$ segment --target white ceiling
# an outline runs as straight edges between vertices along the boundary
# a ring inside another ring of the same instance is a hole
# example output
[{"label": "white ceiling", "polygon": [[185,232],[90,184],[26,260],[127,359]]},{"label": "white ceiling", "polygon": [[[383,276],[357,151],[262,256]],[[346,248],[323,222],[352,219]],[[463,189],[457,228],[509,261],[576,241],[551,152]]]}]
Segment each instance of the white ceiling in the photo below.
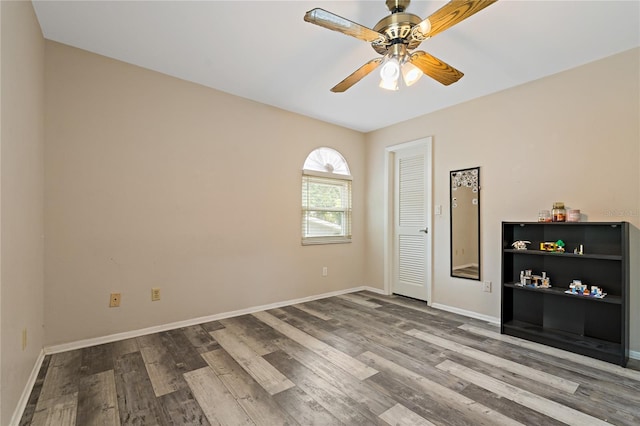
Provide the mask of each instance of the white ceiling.
[{"label": "white ceiling", "polygon": [[[328,90],[363,64],[377,55],[368,43],[303,21],[305,11],[319,7],[371,28],[388,13],[384,0],[349,1],[302,0],[288,1],[48,1],[33,2],[45,38],[83,49],[290,111],[364,132],[370,131],[584,64],[640,45],[640,4],[638,0],[614,1],[585,1],[501,0],[422,44],[418,49],[427,51],[466,74],[459,82],[446,87],[425,76],[413,87],[391,92],[378,88],[378,72],[373,72],[343,94],[334,94]],[[425,18],[447,2],[413,0],[406,11]]]}]

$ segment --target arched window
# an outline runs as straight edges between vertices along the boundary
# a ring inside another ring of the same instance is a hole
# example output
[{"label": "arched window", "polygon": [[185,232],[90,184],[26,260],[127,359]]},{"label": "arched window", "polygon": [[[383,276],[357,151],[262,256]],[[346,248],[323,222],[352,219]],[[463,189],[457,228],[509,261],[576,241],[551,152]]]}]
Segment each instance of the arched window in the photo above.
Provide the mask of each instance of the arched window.
[{"label": "arched window", "polygon": [[352,179],[347,162],[339,152],[330,148],[322,147],[314,150],[307,157],[303,166],[302,181],[302,245],[351,242],[351,187]]}]

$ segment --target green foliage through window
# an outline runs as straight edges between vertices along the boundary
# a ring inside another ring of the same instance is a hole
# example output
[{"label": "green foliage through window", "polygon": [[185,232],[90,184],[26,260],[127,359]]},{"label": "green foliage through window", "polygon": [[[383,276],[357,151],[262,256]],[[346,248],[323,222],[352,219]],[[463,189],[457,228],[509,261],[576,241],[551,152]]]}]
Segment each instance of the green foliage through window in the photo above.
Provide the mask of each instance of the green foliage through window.
[{"label": "green foliage through window", "polygon": [[351,235],[350,223],[351,215],[351,181],[344,179],[303,175],[302,201],[303,221],[303,239],[326,239],[332,237],[338,237],[344,239],[350,239]]}]

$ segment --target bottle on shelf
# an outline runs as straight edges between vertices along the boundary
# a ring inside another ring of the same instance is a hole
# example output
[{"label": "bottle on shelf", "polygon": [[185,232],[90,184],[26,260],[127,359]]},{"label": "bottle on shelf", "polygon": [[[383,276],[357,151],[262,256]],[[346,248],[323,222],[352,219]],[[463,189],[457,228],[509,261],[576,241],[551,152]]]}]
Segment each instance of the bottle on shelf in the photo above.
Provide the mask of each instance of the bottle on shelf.
[{"label": "bottle on shelf", "polygon": [[563,202],[556,202],[553,204],[552,215],[552,221],[555,222],[565,222],[566,218],[566,211]]},{"label": "bottle on shelf", "polygon": [[567,212],[567,222],[580,222],[581,218],[581,214],[579,209],[569,209]]},{"label": "bottle on shelf", "polygon": [[538,222],[551,222],[552,220],[551,212],[548,210],[540,210],[538,216]]}]

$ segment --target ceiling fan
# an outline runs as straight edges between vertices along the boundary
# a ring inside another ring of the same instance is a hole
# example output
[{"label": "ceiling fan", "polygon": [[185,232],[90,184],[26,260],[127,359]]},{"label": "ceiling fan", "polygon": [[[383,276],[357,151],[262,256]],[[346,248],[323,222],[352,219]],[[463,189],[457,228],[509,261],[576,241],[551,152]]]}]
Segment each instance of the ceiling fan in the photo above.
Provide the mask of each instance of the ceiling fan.
[{"label": "ceiling fan", "polygon": [[446,86],[459,80],[463,73],[424,51],[411,52],[423,41],[449,28],[496,2],[498,0],[453,0],[422,21],[417,15],[404,12],[411,0],[386,0],[386,4],[391,14],[381,20],[371,29],[319,8],[312,9],[305,14],[305,21],[369,42],[375,51],[383,56],[372,60],[366,63],[331,89],[332,92],[344,92],[382,64],[380,87],[390,90],[398,90],[401,73],[406,86],[414,84],[424,73]]}]

